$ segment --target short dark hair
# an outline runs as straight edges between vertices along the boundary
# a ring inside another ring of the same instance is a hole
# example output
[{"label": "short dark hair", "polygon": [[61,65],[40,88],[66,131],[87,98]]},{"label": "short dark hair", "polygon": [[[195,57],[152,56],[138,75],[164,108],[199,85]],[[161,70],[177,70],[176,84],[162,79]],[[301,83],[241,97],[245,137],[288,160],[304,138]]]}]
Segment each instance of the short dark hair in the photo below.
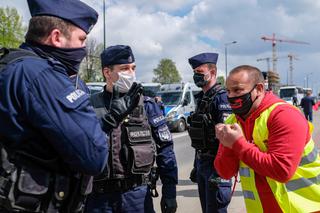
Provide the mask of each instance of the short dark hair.
[{"label": "short dark hair", "polygon": [[208,68],[210,69],[215,68],[216,70],[216,64],[212,63],[207,63]]},{"label": "short dark hair", "polygon": [[230,71],[229,75],[235,74],[240,72],[243,71],[247,72],[250,78],[254,85],[255,84],[260,83],[264,83],[264,78],[262,72],[256,67],[248,65],[241,65],[234,68]]},{"label": "short dark hair", "polygon": [[25,38],[27,42],[34,42],[41,43],[41,41],[49,36],[53,29],[59,29],[66,38],[68,39],[71,37],[71,33],[75,26],[71,23],[62,19],[56,17],[50,16],[35,16],[30,19],[29,24],[28,30],[26,35]]}]

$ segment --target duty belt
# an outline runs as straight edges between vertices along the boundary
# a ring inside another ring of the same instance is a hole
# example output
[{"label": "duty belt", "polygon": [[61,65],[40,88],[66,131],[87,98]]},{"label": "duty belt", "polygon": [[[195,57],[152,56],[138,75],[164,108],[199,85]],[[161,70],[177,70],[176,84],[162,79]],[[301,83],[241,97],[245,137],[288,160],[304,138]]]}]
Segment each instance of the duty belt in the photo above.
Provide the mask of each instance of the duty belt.
[{"label": "duty belt", "polygon": [[216,154],[214,154],[211,150],[205,149],[201,150],[197,150],[197,157],[198,159],[209,158],[215,158]]},{"label": "duty belt", "polygon": [[136,176],[138,177],[134,177],[123,179],[114,179],[98,180],[94,181],[93,186],[93,192],[98,193],[104,193],[121,192],[125,192],[139,186],[143,185],[147,185],[148,181],[148,179],[144,176]]}]

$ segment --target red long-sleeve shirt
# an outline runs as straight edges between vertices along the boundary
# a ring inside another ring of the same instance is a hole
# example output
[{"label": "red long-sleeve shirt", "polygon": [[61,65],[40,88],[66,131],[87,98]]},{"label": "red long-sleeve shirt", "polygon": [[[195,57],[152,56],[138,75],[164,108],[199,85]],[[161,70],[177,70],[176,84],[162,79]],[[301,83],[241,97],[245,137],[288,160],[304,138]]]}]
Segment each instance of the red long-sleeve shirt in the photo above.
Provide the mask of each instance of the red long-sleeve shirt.
[{"label": "red long-sleeve shirt", "polygon": [[237,174],[239,167],[239,161],[242,161],[255,171],[255,181],[264,212],[270,212],[275,213],[282,212],[274,197],[274,196],[266,180],[266,176],[280,182],[285,183],[292,177],[298,167],[305,144],[309,141],[310,137],[308,124],[302,113],[292,107],[285,104],[277,106],[271,113],[267,123],[269,133],[269,137],[267,142],[268,152],[261,152],[258,147],[252,142],[252,134],[255,120],[260,114],[264,110],[277,102],[282,101],[271,93],[267,93],[260,105],[245,121],[238,117],[237,118],[240,122],[244,132],[245,137],[241,137],[236,141],[231,149],[224,147],[221,143],[214,163],[214,166],[222,178],[228,179]]}]

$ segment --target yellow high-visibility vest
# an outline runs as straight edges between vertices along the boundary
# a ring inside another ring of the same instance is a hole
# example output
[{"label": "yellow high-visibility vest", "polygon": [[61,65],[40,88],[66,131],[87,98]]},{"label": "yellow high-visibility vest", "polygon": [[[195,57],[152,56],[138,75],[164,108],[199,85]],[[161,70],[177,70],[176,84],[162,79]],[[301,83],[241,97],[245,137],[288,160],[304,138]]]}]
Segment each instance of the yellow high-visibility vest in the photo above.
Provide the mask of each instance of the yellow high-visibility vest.
[{"label": "yellow high-visibility vest", "polygon": [[[266,177],[268,183],[279,206],[284,213],[299,213],[320,211],[320,158],[316,146],[311,136],[309,141],[305,146],[298,168],[290,180],[286,183],[281,183],[273,179]],[[258,213],[263,212],[263,209],[255,183],[255,175],[254,170],[247,166],[244,162],[240,161],[239,173],[247,212],[251,212]],[[267,144],[269,132],[267,128],[267,124],[270,114],[275,107],[281,104],[287,104],[285,103],[275,103],[270,107],[263,111],[255,121],[252,137],[255,145],[263,152],[267,152],[268,149]],[[233,114],[227,118],[226,123],[231,124],[238,122],[235,115]],[[312,133],[313,127],[311,123],[309,123],[310,134]]]}]

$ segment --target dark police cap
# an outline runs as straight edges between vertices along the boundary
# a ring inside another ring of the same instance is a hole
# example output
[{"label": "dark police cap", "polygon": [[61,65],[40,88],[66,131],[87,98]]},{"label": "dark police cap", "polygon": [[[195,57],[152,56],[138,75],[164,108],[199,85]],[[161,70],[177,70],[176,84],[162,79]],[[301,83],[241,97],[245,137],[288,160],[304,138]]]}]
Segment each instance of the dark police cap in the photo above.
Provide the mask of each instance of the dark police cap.
[{"label": "dark police cap", "polygon": [[194,69],[198,67],[203,64],[210,63],[216,64],[218,59],[218,54],[216,53],[202,53],[197,55],[196,55],[188,59],[189,63],[192,67]]},{"label": "dark police cap", "polygon": [[97,21],[98,15],[95,10],[84,3],[78,0],[28,0],[29,9],[32,17],[37,16],[52,16],[60,18],[70,22],[83,30],[88,34],[96,23]]},{"label": "dark police cap", "polygon": [[131,46],[123,45],[114,45],[116,46],[111,46],[107,48],[102,52],[100,56],[101,58],[101,62],[102,68],[103,68],[110,65],[123,64],[129,64],[134,62],[135,60],[133,53],[130,47]]}]

